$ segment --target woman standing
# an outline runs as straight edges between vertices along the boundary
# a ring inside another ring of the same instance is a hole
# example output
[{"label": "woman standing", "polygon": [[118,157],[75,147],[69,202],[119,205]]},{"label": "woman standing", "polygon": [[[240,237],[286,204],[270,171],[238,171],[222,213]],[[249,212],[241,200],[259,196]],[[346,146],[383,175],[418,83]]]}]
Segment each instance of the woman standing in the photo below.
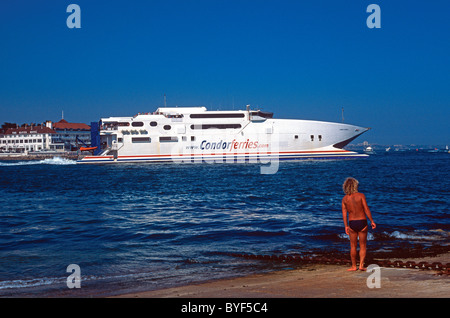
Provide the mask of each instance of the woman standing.
[{"label": "woman standing", "polygon": [[[359,253],[360,259],[359,269],[365,271],[364,263],[366,251],[368,227],[367,218],[370,220],[372,229],[376,229],[376,225],[373,220],[364,194],[358,192],[358,181],[353,178],[347,178],[343,184],[343,188],[345,195],[342,201],[342,211],[345,230],[346,234],[350,236],[350,241],[351,249],[350,251],[352,266],[348,271],[357,271],[356,263],[356,259],[358,239],[359,237],[359,245],[360,249]],[[348,224],[347,221],[347,213],[348,215]]]}]

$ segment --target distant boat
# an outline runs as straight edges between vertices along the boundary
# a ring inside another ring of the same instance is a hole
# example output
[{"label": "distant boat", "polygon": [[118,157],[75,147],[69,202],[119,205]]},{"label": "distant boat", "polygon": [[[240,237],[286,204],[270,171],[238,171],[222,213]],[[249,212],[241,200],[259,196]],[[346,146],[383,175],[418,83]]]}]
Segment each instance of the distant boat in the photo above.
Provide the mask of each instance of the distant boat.
[{"label": "distant boat", "polygon": [[436,148],[433,149],[428,151],[430,153],[436,153],[440,151]]},{"label": "distant boat", "polygon": [[389,152],[391,149],[391,147],[389,147],[384,150],[387,152]]},{"label": "distant boat", "polygon": [[376,154],[372,147],[371,146],[367,146],[364,150],[364,153],[369,154]]}]

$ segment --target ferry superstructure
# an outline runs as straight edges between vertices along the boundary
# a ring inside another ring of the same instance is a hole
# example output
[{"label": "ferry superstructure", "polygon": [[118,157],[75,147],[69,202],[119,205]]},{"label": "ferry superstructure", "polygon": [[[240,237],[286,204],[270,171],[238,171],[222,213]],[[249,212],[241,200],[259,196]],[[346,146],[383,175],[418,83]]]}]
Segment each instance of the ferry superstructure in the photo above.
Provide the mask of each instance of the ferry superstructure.
[{"label": "ferry superstructure", "polygon": [[102,118],[97,125],[92,123],[91,145],[94,150],[92,155],[81,156],[77,163],[90,163],[167,162],[259,162],[265,163],[269,160],[344,159],[367,157],[367,155],[345,150],[344,146],[369,129],[342,123],[293,119],[274,119],[272,113],[251,109],[247,106],[247,110],[217,111],[209,111],[204,107],[160,107],[153,113],[140,113],[132,117],[114,117]]}]

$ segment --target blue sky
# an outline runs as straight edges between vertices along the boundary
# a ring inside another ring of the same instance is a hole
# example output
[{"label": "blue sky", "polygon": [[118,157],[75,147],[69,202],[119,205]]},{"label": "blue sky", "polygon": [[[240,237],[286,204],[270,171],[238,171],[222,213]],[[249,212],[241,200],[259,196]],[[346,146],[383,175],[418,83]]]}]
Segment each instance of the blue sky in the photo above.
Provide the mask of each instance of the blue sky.
[{"label": "blue sky", "polygon": [[[356,141],[387,144],[450,144],[450,24],[449,19],[450,1],[358,0],[351,1],[249,0],[119,1],[71,0],[15,1],[0,1],[0,122],[38,122],[61,119],[61,110],[68,121],[89,123],[108,116],[126,116],[154,110],[163,104],[166,93],[168,106],[204,105],[210,109],[243,109],[246,105],[274,112],[276,118],[296,118],[335,121],[341,121],[341,110],[344,106],[345,122],[373,128]],[[81,7],[81,29],[68,29],[66,7],[73,2]],[[368,29],[366,7],[373,2],[381,7],[381,29]]]}]

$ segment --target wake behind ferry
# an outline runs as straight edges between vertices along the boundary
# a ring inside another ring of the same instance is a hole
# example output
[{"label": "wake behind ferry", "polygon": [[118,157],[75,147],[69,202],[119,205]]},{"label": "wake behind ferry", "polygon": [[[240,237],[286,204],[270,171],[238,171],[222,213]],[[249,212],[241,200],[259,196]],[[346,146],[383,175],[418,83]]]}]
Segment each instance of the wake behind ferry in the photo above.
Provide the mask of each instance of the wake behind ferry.
[{"label": "wake behind ferry", "polygon": [[204,107],[161,107],[152,113],[140,113],[132,117],[115,117],[103,118],[98,122],[91,123],[91,147],[84,150],[90,150],[93,154],[82,156],[76,162],[81,164],[96,163],[161,162],[255,162],[266,163],[271,160],[296,160],[347,159],[367,157],[367,155],[342,149],[347,144],[369,129],[348,124],[309,120],[287,119],[273,119],[273,113],[253,110],[248,105],[246,110],[220,111],[209,111]]}]

